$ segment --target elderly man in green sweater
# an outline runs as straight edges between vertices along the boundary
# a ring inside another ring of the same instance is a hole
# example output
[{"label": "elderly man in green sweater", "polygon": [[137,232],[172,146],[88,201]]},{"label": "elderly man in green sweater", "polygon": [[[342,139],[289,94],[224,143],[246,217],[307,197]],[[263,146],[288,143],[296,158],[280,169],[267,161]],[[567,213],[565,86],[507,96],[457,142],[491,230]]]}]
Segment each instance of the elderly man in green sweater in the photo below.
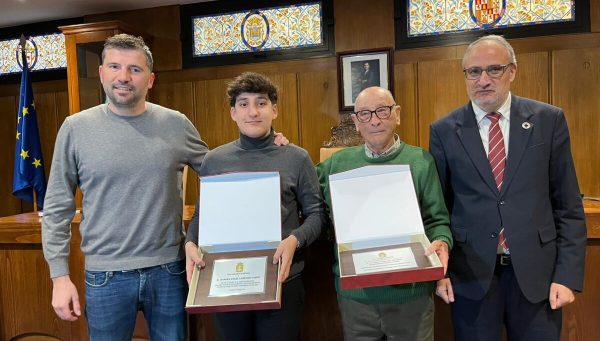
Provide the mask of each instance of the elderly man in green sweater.
[{"label": "elderly man in green sweater", "polygon": [[[447,265],[449,249],[452,245],[452,237],[449,228],[449,219],[434,161],[430,154],[421,148],[403,143],[395,132],[395,128],[400,124],[400,106],[396,104],[391,93],[387,90],[379,87],[370,87],[360,92],[355,102],[355,111],[351,116],[356,127],[365,141],[364,145],[343,149],[316,166],[320,183],[327,205],[331,208],[331,198],[328,177],[333,174],[369,165],[388,164],[406,164],[410,167],[426,234],[432,245],[426,251],[427,256],[435,251],[440,258],[445,269]],[[341,313],[345,340],[433,340],[434,303],[432,294],[435,286],[435,282],[426,282],[348,290],[341,289],[339,283],[339,264],[336,260],[334,267],[339,308]]]}]

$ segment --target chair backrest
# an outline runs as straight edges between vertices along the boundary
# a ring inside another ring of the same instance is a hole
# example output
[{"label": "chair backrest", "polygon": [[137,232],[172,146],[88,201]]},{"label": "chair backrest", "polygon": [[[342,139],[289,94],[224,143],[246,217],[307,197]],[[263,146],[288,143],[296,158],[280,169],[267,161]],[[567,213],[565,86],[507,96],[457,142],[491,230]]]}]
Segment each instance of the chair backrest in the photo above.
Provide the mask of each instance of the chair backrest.
[{"label": "chair backrest", "polygon": [[328,158],[334,153],[340,150],[346,148],[344,147],[331,147],[329,148],[320,148],[320,162],[322,162]]}]

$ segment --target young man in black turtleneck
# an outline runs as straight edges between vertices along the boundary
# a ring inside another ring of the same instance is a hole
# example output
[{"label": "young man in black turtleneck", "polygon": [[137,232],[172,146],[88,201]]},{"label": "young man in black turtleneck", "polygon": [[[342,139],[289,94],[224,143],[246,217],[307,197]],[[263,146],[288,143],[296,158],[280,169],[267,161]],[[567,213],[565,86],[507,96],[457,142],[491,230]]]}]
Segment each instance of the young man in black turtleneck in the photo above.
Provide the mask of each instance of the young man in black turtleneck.
[{"label": "young man in black turtleneck", "polygon": [[[220,340],[298,340],[304,304],[304,291],[301,274],[304,264],[303,249],[317,239],[325,219],[318,179],[312,162],[306,150],[294,145],[276,146],[273,142],[272,121],[278,116],[277,101],[277,89],[270,79],[262,74],[248,72],[240,75],[229,84],[227,92],[231,107],[230,115],[237,124],[241,134],[239,139],[214,149],[207,154],[200,169],[200,176],[206,176],[232,172],[265,171],[276,171],[280,174],[281,188],[282,239],[274,255],[275,260],[281,259],[281,268],[278,280],[282,283],[282,309],[242,312],[216,313],[214,320]],[[205,266],[198,255],[198,205],[190,223],[186,241],[186,268],[189,282],[194,266]],[[299,212],[304,216],[304,221],[300,225]]]}]

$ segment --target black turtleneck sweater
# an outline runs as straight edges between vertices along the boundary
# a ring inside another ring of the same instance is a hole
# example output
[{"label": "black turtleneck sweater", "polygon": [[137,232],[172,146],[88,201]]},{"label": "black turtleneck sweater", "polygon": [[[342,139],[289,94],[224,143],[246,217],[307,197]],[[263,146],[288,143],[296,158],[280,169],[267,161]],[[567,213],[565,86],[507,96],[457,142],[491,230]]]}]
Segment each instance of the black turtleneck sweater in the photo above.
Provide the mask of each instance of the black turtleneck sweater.
[{"label": "black turtleneck sweater", "polygon": [[[253,138],[240,134],[240,139],[218,147],[206,154],[200,170],[200,177],[233,172],[274,171],[279,172],[281,181],[281,200],[282,240],[293,234],[298,240],[302,249],[317,239],[320,234],[325,218],[318,179],[312,162],[306,150],[292,144],[285,146],[275,146],[274,141],[273,130],[266,138]],[[198,242],[198,204],[189,226],[186,241]],[[290,271],[288,280],[293,278],[302,271],[304,264],[303,256],[301,250],[297,250]],[[299,215],[300,211],[304,220],[301,225]]]}]

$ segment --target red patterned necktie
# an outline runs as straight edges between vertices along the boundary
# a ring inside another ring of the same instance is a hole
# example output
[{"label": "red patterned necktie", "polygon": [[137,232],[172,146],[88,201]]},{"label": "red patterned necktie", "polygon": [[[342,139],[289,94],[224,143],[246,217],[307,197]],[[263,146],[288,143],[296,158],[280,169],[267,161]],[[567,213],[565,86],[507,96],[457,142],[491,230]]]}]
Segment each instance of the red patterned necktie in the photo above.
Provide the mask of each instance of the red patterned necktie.
[{"label": "red patterned necktie", "polygon": [[[494,113],[488,113],[486,116],[491,123],[489,130],[488,141],[489,145],[488,154],[488,158],[498,191],[500,192],[503,184],[504,171],[505,169],[506,156],[504,140],[500,127],[499,122],[501,115],[498,113],[492,112]],[[503,227],[502,226],[498,238],[498,245],[504,253],[508,253],[508,245],[507,245]]]}]

